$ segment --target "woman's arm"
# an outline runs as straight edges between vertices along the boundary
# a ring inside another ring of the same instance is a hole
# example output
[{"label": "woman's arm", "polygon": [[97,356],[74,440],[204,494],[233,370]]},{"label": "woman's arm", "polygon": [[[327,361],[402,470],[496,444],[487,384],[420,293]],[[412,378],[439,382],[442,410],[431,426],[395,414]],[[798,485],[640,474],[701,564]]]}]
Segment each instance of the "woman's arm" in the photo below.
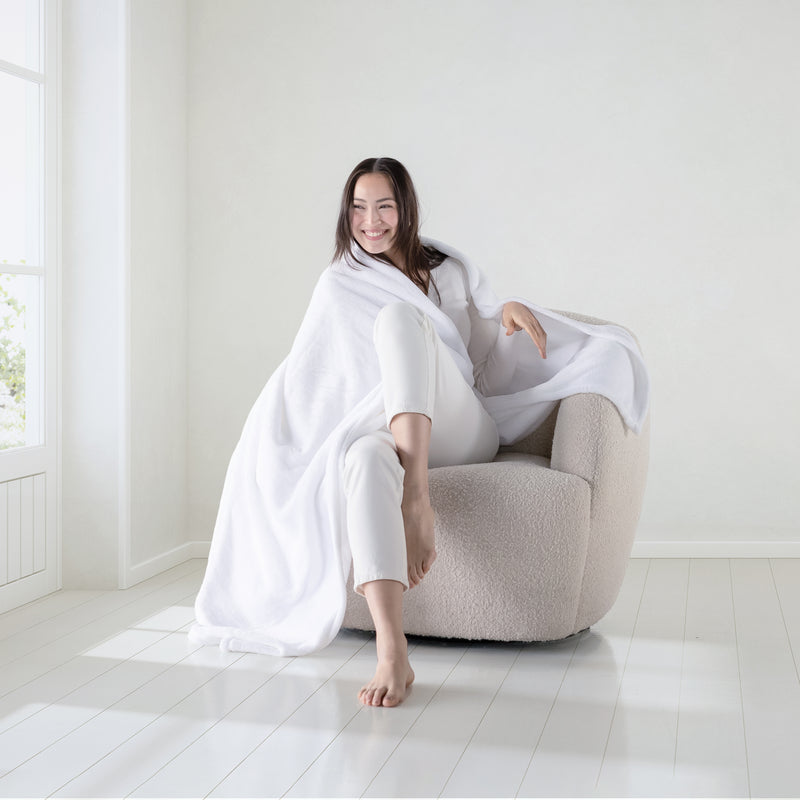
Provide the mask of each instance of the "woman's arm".
[{"label": "woman's arm", "polygon": [[524,330],[528,333],[536,345],[542,358],[546,359],[546,347],[547,335],[538,320],[526,306],[516,301],[509,301],[504,304],[502,312],[502,324],[507,330],[506,335],[510,336],[517,331]]}]

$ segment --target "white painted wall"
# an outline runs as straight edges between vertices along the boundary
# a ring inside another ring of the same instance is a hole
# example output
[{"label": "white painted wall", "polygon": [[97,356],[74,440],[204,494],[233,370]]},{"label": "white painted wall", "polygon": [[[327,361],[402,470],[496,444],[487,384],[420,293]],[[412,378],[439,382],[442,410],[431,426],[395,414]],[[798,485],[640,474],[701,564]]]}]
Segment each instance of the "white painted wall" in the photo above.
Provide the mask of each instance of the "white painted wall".
[{"label": "white painted wall", "polygon": [[543,304],[603,316],[630,326],[640,337],[653,374],[653,449],[640,542],[800,542],[800,476],[792,464],[800,439],[792,398],[798,388],[789,322],[797,292],[800,115],[792,99],[800,73],[800,6],[790,0],[661,3],[449,0],[362,4],[249,0],[221,4],[208,0],[64,0],[63,362],[64,585],[111,585],[136,579],[194,552],[186,543],[210,538],[226,464],[252,401],[291,345],[314,285],[330,254],[339,191],[352,165],[366,155],[391,154],[406,162],[416,180],[425,211],[424,231],[468,251],[485,268],[499,294],[521,294]]},{"label": "white painted wall", "polygon": [[127,402],[126,319],[126,204],[124,170],[127,137],[125,122],[125,7],[122,1],[68,0],[62,8],[62,165],[62,501],[63,585],[68,588],[83,586],[117,587],[122,544],[127,537],[125,423]]},{"label": "white painted wall", "polygon": [[187,46],[187,0],[135,0],[131,5],[131,427],[131,563],[133,567],[182,546],[186,542],[187,362]]},{"label": "white painted wall", "polygon": [[415,178],[425,211],[424,231],[469,252],[490,276],[497,292],[611,319],[633,328],[641,340],[653,378],[651,473],[639,537],[642,542],[800,542],[800,475],[795,462],[800,443],[795,406],[798,382],[791,324],[798,294],[797,254],[800,247],[800,112],[795,98],[800,75],[800,5],[792,0],[600,0],[406,0],[402,3],[311,0],[193,0],[189,7],[188,175],[189,197],[189,539],[209,539],[227,462],[259,388],[288,352],[314,285],[330,254],[339,192],[351,167],[363,157],[384,154],[402,159]]},{"label": "white painted wall", "polygon": [[63,7],[63,358],[63,504],[64,586],[126,586],[192,555],[186,546],[187,288],[186,265],[187,218],[186,187],[186,0],[65,0]]}]

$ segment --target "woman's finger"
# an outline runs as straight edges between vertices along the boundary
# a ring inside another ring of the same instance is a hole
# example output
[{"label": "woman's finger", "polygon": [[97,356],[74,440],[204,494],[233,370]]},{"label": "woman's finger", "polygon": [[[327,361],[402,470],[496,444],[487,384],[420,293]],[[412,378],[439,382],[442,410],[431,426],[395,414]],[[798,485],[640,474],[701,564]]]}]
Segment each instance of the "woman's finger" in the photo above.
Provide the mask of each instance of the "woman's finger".
[{"label": "woman's finger", "polygon": [[536,346],[542,358],[546,360],[546,345],[547,335],[535,315],[526,307],[519,304],[521,308],[517,309],[513,306],[509,307],[508,321],[503,323],[507,329],[506,335],[512,335],[515,331],[525,330],[531,338]]},{"label": "woman's finger", "polygon": [[526,322],[525,329],[532,339],[537,347],[542,358],[546,360],[546,341],[547,337],[546,333],[534,315],[530,312]]}]

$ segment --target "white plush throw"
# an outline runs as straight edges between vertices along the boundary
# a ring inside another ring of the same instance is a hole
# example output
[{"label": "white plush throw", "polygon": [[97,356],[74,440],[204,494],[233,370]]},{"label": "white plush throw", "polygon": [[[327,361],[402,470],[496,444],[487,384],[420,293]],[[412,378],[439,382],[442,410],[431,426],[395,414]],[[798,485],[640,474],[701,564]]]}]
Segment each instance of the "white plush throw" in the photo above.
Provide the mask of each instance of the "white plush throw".
[{"label": "white plush throw", "polygon": [[[346,605],[346,583],[350,567],[342,473],[345,453],[354,440],[386,425],[380,371],[373,344],[373,324],[382,306],[403,300],[421,308],[430,318],[468,383],[473,385],[473,364],[454,322],[436,305],[434,291],[428,297],[398,269],[364,255],[368,267],[354,269],[340,262],[331,264],[320,277],[291,350],[269,379],[250,412],[228,468],[215,527],[206,574],[195,604],[197,621],[189,635],[196,642],[219,645],[222,649],[282,655],[303,655],[327,645],[339,631]],[[497,424],[501,444],[512,444],[533,431],[547,416],[557,400],[576,393],[600,393],[615,403],[627,425],[638,433],[647,411],[649,386],[645,367],[633,337],[618,326],[581,324],[515,296],[498,301],[479,269],[460,253],[440,242],[426,238],[422,241],[459,260],[466,272],[472,302],[483,320],[481,336],[506,335],[499,321],[504,303],[515,299],[531,309],[547,332],[547,359],[543,361],[526,331],[517,332],[497,351],[506,362],[504,386],[482,387],[492,394],[482,399]]]}]

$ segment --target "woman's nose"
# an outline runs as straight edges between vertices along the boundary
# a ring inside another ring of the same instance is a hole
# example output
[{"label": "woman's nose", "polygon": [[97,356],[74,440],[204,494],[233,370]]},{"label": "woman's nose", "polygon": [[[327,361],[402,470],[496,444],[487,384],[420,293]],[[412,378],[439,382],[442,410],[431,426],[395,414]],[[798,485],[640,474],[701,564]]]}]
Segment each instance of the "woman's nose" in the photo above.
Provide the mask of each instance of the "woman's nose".
[{"label": "woman's nose", "polygon": [[368,224],[379,221],[380,219],[380,211],[376,208],[368,208],[366,212],[366,220]]}]

